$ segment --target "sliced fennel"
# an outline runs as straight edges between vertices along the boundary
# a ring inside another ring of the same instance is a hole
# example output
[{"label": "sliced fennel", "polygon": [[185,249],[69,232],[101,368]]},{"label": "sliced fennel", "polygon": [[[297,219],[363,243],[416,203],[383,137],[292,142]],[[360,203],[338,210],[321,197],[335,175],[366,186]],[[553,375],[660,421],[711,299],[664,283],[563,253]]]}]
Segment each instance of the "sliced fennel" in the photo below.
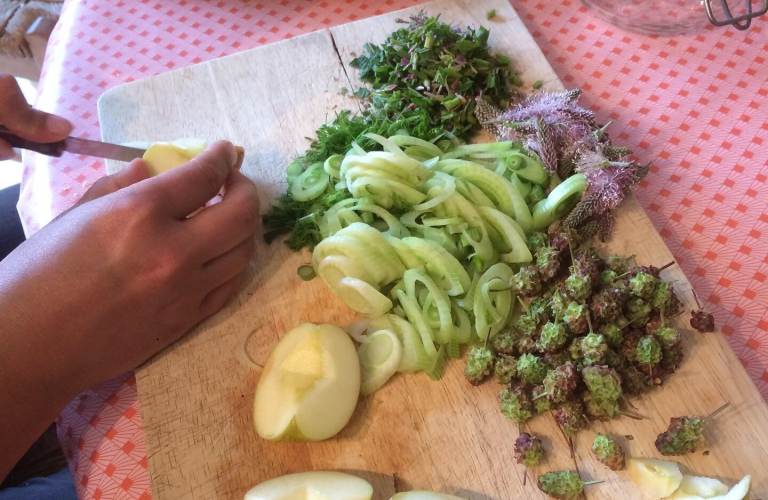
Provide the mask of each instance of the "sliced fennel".
[{"label": "sliced fennel", "polygon": [[415,253],[410,250],[408,246],[399,239],[390,235],[384,234],[385,238],[395,251],[403,264],[408,269],[419,269],[424,267],[424,263],[419,259]]},{"label": "sliced fennel", "polygon": [[428,274],[443,288],[447,290],[448,295],[454,296],[461,295],[468,289],[470,282],[469,276],[459,261],[440,245],[432,241],[413,237],[401,239],[417,257],[423,261]]},{"label": "sliced fennel", "polygon": [[429,326],[416,300],[407,295],[404,291],[398,289],[397,296],[399,301],[407,317],[408,321],[416,330],[421,338],[422,344],[426,354],[432,360],[437,352],[434,342],[434,334],[432,330]]},{"label": "sliced fennel", "polygon": [[526,263],[532,261],[532,255],[528,247],[524,236],[517,230],[515,221],[510,218],[505,214],[497,210],[487,207],[479,207],[480,212],[487,223],[494,228],[504,244],[504,248],[499,248],[499,251],[504,253],[500,255],[500,259],[506,262],[515,263]]},{"label": "sliced fennel", "polygon": [[510,181],[513,185],[519,192],[524,198],[528,197],[532,189],[531,185],[525,182],[518,177],[516,173],[512,172],[510,175]]},{"label": "sliced fennel", "polygon": [[372,212],[387,224],[388,228],[387,234],[400,238],[411,236],[411,234],[405,226],[398,219],[385,209],[376,205],[364,203],[360,203],[351,207],[349,210],[368,212]]},{"label": "sliced fennel", "polygon": [[393,305],[391,300],[367,283],[359,279],[351,277],[345,277],[338,282],[333,292],[351,308],[359,313],[369,317],[375,317],[383,315],[391,309]]},{"label": "sliced fennel", "polygon": [[373,393],[385,384],[397,371],[403,356],[403,350],[398,336],[392,330],[382,329],[368,334],[358,350],[361,368],[361,384],[360,391],[363,396]]},{"label": "sliced fennel", "polygon": [[475,156],[493,152],[507,154],[515,147],[519,148],[521,144],[510,141],[501,141],[499,142],[495,142],[475,144],[468,144],[459,146],[441,156],[445,159],[449,159],[460,158],[466,156]]},{"label": "sliced fennel", "polygon": [[442,160],[434,167],[438,170],[462,179],[469,183],[476,185],[494,204],[498,209],[516,220],[524,230],[529,231],[532,226],[531,214],[523,197],[508,179],[489,170],[479,164],[463,160]]},{"label": "sliced fennel", "polygon": [[293,198],[299,201],[308,201],[316,198],[324,192],[329,182],[329,177],[325,172],[323,168],[323,163],[314,163],[294,179],[291,185],[291,194]]},{"label": "sliced fennel", "polygon": [[370,257],[377,254],[370,246],[354,237],[342,234],[337,234],[323,240],[315,248],[313,252],[313,266],[320,274],[320,265],[325,258],[331,255],[342,255],[348,257],[369,274],[373,281],[372,285],[376,284],[381,285],[391,282],[390,278],[397,269],[393,270],[388,268],[382,261],[384,259]]},{"label": "sliced fennel", "polygon": [[445,360],[446,354],[446,346],[440,346],[439,350],[431,360],[431,364],[425,371],[430,378],[434,380],[439,380],[441,377]]},{"label": "sliced fennel", "polygon": [[416,289],[417,283],[423,284],[426,288],[431,299],[438,311],[440,328],[435,334],[435,341],[440,345],[448,344],[455,337],[455,333],[451,313],[451,303],[447,293],[436,285],[434,281],[422,271],[411,269],[405,272],[403,276],[403,281],[405,285],[406,293],[412,298],[416,297]]},{"label": "sliced fennel", "polygon": [[454,323],[455,340],[460,344],[466,344],[471,341],[472,327],[469,317],[464,309],[459,306],[456,301],[451,300],[451,304],[452,316]]},{"label": "sliced fennel", "polygon": [[409,372],[422,371],[428,369],[431,364],[431,360],[427,355],[420,337],[418,333],[410,323],[402,318],[393,314],[388,314],[382,317],[392,327],[388,328],[393,331],[398,335],[403,349],[403,353],[401,361],[397,371],[402,372]]},{"label": "sliced fennel", "polygon": [[390,272],[387,282],[382,285],[396,280],[400,278],[405,270],[403,265],[394,249],[388,244],[386,238],[376,229],[364,223],[353,223],[338,233],[353,237],[366,244],[373,250],[369,258],[380,258]]},{"label": "sliced fennel", "polygon": [[587,182],[586,177],[582,174],[575,174],[567,179],[552,190],[548,197],[538,202],[535,206],[533,212],[533,230],[539,230],[544,229],[564,215],[581,199],[582,194],[587,187]]},{"label": "sliced fennel", "polygon": [[316,273],[314,269],[311,265],[303,265],[298,268],[297,273],[300,278],[304,281],[310,281],[316,277]]},{"label": "sliced fennel", "polygon": [[475,330],[478,337],[483,341],[490,332],[491,338],[503,328],[511,311],[514,298],[511,290],[493,291],[493,284],[507,284],[511,281],[513,273],[510,267],[504,263],[497,263],[485,272],[478,281],[473,300],[473,311],[475,318]]},{"label": "sliced fennel", "polygon": [[334,290],[339,281],[346,277],[353,277],[364,281],[371,285],[376,285],[376,280],[355,260],[344,255],[329,255],[320,262],[317,268],[317,273],[330,289]]},{"label": "sliced fennel", "polygon": [[441,203],[453,194],[456,190],[455,178],[447,174],[438,171],[433,179],[439,180],[442,184],[431,187],[427,193],[429,200],[414,206],[414,210],[427,210],[432,208]]},{"label": "sliced fennel", "polygon": [[[537,160],[518,152],[514,152],[505,159],[505,164],[521,178],[525,179],[535,184],[545,185],[549,182],[549,177],[543,165]],[[521,159],[523,164],[522,168],[513,168],[510,166],[516,158]]]},{"label": "sliced fennel", "polygon": [[323,167],[325,172],[333,179],[341,179],[340,170],[341,164],[345,156],[337,154],[329,157],[324,163]]}]

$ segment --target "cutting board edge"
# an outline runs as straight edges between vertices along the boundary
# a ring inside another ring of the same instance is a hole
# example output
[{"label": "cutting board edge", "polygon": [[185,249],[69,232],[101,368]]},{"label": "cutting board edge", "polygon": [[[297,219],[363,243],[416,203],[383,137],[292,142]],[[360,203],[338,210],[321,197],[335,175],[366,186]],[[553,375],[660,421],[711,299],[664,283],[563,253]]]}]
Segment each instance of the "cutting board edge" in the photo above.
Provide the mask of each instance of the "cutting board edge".
[{"label": "cutting board edge", "polygon": [[320,33],[325,33],[332,38],[330,31],[331,28],[320,28],[320,29],[291,38],[248,49],[243,50],[221,57],[217,57],[187,66],[144,77],[133,81],[120,84],[108,89],[99,96],[97,100],[97,111],[100,122],[102,118],[103,107],[109,99],[113,98],[113,94],[117,94],[140,84],[145,84],[147,80],[153,79],[156,80],[160,77],[168,78],[194,69],[198,67],[206,66],[215,61],[221,62],[240,57],[246,57],[246,55],[254,52],[273,48],[277,46],[291,44],[298,40],[318,35]]}]

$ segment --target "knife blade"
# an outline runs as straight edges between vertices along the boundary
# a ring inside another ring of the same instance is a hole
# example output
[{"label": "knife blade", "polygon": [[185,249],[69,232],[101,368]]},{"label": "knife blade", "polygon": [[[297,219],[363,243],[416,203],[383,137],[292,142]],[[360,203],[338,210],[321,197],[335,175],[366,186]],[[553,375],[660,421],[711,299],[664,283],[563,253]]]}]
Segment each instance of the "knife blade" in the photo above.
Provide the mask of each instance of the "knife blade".
[{"label": "knife blade", "polygon": [[41,143],[24,139],[12,133],[0,124],[0,139],[8,143],[13,147],[27,150],[54,157],[60,157],[65,152],[121,161],[129,161],[142,157],[146,150],[139,148],[123,146],[114,144],[74,137],[70,137],[62,141],[51,143]]}]

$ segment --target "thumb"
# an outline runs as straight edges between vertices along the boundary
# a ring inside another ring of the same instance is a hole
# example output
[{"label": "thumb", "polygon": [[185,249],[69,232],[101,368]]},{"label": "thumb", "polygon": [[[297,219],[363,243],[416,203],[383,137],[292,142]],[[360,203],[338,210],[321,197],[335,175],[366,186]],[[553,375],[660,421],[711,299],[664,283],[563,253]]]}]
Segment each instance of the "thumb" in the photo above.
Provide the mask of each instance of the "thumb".
[{"label": "thumb", "polygon": [[69,135],[73,128],[70,122],[61,117],[36,110],[28,104],[21,90],[13,77],[0,74],[0,108],[3,112],[0,118],[0,124],[4,125],[12,132],[25,139],[40,142],[56,142],[64,139]]},{"label": "thumb", "polygon": [[126,168],[119,172],[98,179],[77,203],[79,205],[102,197],[149,178],[148,166],[140,159],[135,159]]},{"label": "thumb", "polygon": [[143,189],[153,192],[153,198],[161,200],[167,214],[182,220],[198,209],[202,207],[220,191],[229,175],[237,167],[238,154],[235,148],[230,142],[220,141],[212,144],[203,152],[185,164],[174,168],[154,177],[148,182],[143,185]]}]

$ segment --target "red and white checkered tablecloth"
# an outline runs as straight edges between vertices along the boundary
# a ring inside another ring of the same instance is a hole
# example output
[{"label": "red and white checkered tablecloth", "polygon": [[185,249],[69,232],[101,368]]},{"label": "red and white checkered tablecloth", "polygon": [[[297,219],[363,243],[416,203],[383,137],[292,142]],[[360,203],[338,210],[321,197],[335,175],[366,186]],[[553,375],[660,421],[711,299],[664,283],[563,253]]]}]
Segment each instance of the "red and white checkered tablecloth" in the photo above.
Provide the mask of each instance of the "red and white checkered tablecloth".
[{"label": "red and white checkered tablecloth", "polygon": [[[576,0],[511,0],[565,85],[585,89],[581,102],[595,110],[601,121],[613,120],[611,136],[634,149],[637,156],[653,163],[650,176],[636,189],[637,196],[722,330],[764,397],[768,398],[768,172],[768,19],[759,20],[748,32],[709,28],[699,34],[674,38],[648,37],[625,32],[596,19]],[[136,0],[68,0],[50,43],[37,106],[73,120],[78,136],[100,138],[95,102],[104,90],[119,84],[331,26],[417,4],[419,0],[356,1],[352,0]],[[58,420],[60,439],[71,466],[80,497],[88,499],[147,499],[152,498],[134,377],[127,375],[84,393],[69,405]],[[27,232],[33,233],[75,202],[105,170],[102,162],[84,157],[51,158],[26,156],[20,209]]]}]

